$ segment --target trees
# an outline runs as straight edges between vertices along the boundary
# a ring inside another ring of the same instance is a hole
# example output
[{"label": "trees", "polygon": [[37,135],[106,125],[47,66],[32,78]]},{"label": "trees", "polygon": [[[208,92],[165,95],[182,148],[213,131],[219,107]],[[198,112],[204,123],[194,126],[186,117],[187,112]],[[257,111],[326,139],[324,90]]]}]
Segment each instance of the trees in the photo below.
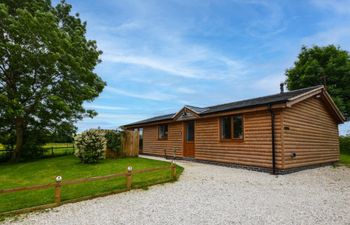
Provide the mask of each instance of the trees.
[{"label": "trees", "polygon": [[[0,3],[0,124],[0,137],[12,134],[12,141],[15,140],[15,147],[12,157],[12,161],[17,161],[23,152],[23,148],[25,144],[25,152],[30,151],[31,146],[36,146],[42,141],[45,134],[58,131],[74,132],[74,122],[86,116],[95,116],[95,111],[85,110],[82,105],[84,101],[91,101],[98,96],[105,86],[104,82],[94,71],[95,66],[100,62],[99,57],[101,53],[97,48],[96,42],[85,37],[86,31],[86,23],[81,21],[78,15],[70,15],[71,6],[63,1],[53,7],[49,0],[25,0],[19,1],[5,0]],[[6,137],[10,143],[11,137]]]},{"label": "trees", "polygon": [[303,46],[293,67],[286,70],[287,81],[286,81],[288,89],[291,90],[322,84],[326,86],[327,90],[330,94],[337,105],[347,118],[350,116],[350,56],[348,52],[333,45],[322,47],[316,46],[309,48]]}]

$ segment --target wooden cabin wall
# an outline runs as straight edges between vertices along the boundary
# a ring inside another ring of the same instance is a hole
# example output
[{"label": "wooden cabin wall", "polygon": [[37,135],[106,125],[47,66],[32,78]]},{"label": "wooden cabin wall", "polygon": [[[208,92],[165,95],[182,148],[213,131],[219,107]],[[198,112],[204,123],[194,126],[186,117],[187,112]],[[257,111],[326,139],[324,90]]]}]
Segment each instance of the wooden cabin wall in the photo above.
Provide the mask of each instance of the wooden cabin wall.
[{"label": "wooden cabin wall", "polygon": [[[334,119],[321,98],[311,97],[283,111],[283,138],[285,169],[290,168],[330,162],[334,162],[339,160],[339,140],[338,125]],[[294,159],[290,156],[293,152],[297,153]]]},{"label": "wooden cabin wall", "polygon": [[[205,160],[228,163],[232,163],[250,166],[255,166],[259,167],[272,168],[272,152],[271,119],[270,111],[259,111],[261,112],[248,113],[244,114],[244,141],[220,141],[219,118],[210,118],[196,121],[195,130],[195,159]],[[282,158],[281,136],[282,132],[281,123],[281,114],[279,110],[276,113],[275,125],[276,139],[276,168],[282,168]]]},{"label": "wooden cabin wall", "polygon": [[166,153],[169,157],[174,155],[174,147],[176,150],[176,156],[182,157],[183,153],[182,148],[182,136],[183,122],[178,122],[176,123],[172,123],[168,124],[168,140],[158,140],[158,125],[148,126],[143,127],[143,153],[155,155],[164,156],[164,149],[166,149]]}]

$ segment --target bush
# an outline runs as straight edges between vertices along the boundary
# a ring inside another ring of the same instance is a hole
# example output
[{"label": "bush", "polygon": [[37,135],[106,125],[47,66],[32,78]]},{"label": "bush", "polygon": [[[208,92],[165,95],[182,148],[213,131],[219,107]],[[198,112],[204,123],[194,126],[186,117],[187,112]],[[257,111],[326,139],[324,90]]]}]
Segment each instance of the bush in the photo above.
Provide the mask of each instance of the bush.
[{"label": "bush", "polygon": [[341,136],[339,137],[340,145],[340,151],[343,155],[344,154],[350,155],[350,136]]},{"label": "bush", "polygon": [[107,141],[107,148],[112,151],[115,152],[116,152],[117,155],[120,155],[122,151],[121,132],[109,130],[105,132],[105,137]]},{"label": "bush", "polygon": [[84,163],[96,163],[97,161],[105,158],[106,144],[107,142],[105,137],[104,134],[97,130],[95,130],[91,129],[83,132],[75,137],[75,144],[76,148],[75,155],[76,156]]}]

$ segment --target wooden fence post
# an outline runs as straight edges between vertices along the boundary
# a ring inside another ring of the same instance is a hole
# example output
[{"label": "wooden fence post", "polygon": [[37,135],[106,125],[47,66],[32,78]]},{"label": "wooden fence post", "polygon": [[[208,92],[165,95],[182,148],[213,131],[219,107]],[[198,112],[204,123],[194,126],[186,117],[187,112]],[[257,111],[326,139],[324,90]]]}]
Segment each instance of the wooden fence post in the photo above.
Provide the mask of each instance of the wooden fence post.
[{"label": "wooden fence post", "polygon": [[55,203],[58,205],[60,205],[61,201],[61,184],[62,178],[61,176],[57,176],[56,178],[55,193]]},{"label": "wooden fence post", "polygon": [[176,166],[173,161],[171,167],[172,178],[175,180],[176,178]]},{"label": "wooden fence post", "polygon": [[54,147],[51,147],[51,155],[54,156]]},{"label": "wooden fence post", "polygon": [[132,168],[133,170],[132,166],[128,166],[127,170],[126,183],[127,190],[130,190],[132,185]]}]

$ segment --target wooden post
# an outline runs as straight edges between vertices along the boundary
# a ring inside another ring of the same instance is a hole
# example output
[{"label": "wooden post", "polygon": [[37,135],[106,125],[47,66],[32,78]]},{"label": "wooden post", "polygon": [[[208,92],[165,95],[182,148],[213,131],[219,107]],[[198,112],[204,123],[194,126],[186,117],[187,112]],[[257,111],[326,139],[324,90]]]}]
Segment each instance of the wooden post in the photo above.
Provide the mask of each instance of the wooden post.
[{"label": "wooden post", "polygon": [[126,184],[127,189],[130,190],[132,185],[132,166],[129,166],[127,169]]},{"label": "wooden post", "polygon": [[173,163],[172,162],[171,169],[172,177],[175,181],[176,177],[176,165]]},{"label": "wooden post", "polygon": [[51,155],[54,156],[54,149],[55,148],[51,147]]},{"label": "wooden post", "polygon": [[56,205],[60,205],[61,201],[61,184],[62,178],[61,176],[57,176],[56,179],[55,194],[55,201]]}]

